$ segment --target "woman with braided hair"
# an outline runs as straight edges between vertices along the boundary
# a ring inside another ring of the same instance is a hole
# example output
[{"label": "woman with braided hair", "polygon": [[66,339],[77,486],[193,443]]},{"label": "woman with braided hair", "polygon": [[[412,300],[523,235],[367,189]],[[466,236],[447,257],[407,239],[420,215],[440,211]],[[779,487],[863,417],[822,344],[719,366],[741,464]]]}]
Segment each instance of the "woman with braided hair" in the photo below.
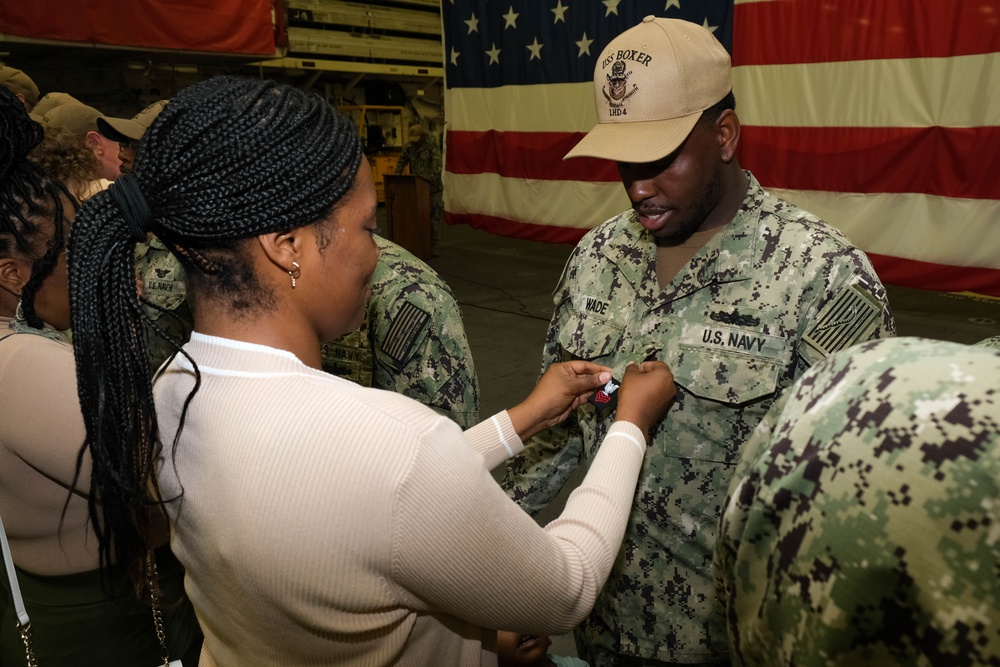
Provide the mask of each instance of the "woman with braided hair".
[{"label": "woman with braided hair", "polygon": [[[17,97],[0,87],[0,511],[15,567],[14,571],[31,623],[31,646],[41,666],[68,665],[156,664],[162,653],[151,608],[137,599],[129,580],[116,564],[100,570],[96,536],[90,523],[87,500],[91,466],[90,453],[80,450],[86,437],[76,390],[76,374],[72,347],[61,332],[71,326],[64,235],[76,211],[72,198],[61,183],[52,180],[26,157],[42,138],[42,127],[30,119]],[[189,602],[177,604],[183,597],[183,571],[160,535],[157,559],[166,635],[171,654],[197,660],[202,635]],[[7,572],[0,576],[0,665],[24,664],[26,656],[17,621]]]},{"label": "woman with braided hair", "polygon": [[29,325],[39,330],[43,326],[35,312],[35,294],[40,284],[52,273],[64,247],[63,236],[64,214],[69,202],[68,193],[58,184],[50,180],[26,158],[29,152],[43,140],[42,126],[31,120],[27,113],[17,113],[16,106],[21,102],[4,88],[0,88],[0,131],[4,147],[0,155],[0,178],[2,185],[0,192],[0,255],[4,256],[0,269],[0,337],[8,334],[10,325]]},{"label": "woman with braided hair", "polygon": [[[523,447],[521,440],[561,420],[610,378],[607,368],[581,361],[554,365],[524,402],[467,431],[406,396],[359,386],[321,371],[321,343],[359,327],[377,259],[374,186],[355,127],[320,98],[270,82],[221,76],[192,86],[175,95],[143,137],[132,172],[86,203],[76,220],[70,240],[72,315],[80,396],[94,468],[91,495],[102,558],[126,564],[140,582],[145,551],[147,484],[153,482],[171,520],[171,547],[186,568],[186,586],[206,634],[204,662],[238,666],[347,664],[462,665],[495,664],[495,627],[563,633],[586,615],[617,554],[643,454],[646,432],[675,395],[671,375],[661,362],[630,367],[620,393],[618,416],[580,489],[572,496],[561,519],[543,529],[508,499],[487,471]],[[190,341],[159,372],[153,391],[146,367],[141,317],[131,265],[132,248],[152,232],[186,264],[195,329]]]}]

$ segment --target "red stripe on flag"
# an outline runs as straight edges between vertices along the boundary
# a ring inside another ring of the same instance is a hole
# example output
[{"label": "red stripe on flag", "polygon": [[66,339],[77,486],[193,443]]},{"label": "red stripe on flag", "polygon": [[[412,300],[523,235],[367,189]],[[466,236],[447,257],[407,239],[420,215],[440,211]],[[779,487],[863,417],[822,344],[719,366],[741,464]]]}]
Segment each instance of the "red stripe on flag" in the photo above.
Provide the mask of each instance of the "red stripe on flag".
[{"label": "red stripe on flag", "polygon": [[577,158],[563,161],[564,155],[584,137],[586,133],[570,132],[512,132],[490,131],[480,132],[451,130],[446,134],[447,154],[445,170],[455,174],[495,173],[503,177],[543,180],[558,180],[604,182],[616,182],[620,180],[615,163],[593,158]]},{"label": "red stripe on flag", "polygon": [[[962,128],[766,127],[745,125],[741,139],[740,160],[764,185],[799,190],[827,190],[839,192],[890,193],[913,192],[973,199],[1000,199],[1000,181],[993,176],[1000,171],[1000,127]],[[494,173],[509,178],[618,183],[618,171],[612,161],[589,158],[561,159],[583,134],[575,132],[470,132],[452,131],[447,134],[448,150],[447,171],[456,174]],[[982,161],[967,159],[971,155],[981,156]]]},{"label": "red stripe on flag", "polygon": [[[740,155],[741,164],[752,171],[763,185],[793,189],[869,193],[894,193],[917,192],[943,196],[982,199],[1000,199],[1000,181],[994,177],[1000,170],[1000,127],[966,128],[823,128],[743,126]],[[447,135],[448,148],[446,170],[458,174],[495,173],[503,177],[543,180],[571,180],[589,182],[620,182],[618,172],[612,161],[587,158],[562,159],[563,155],[584,135],[580,133],[482,132],[450,131]]]},{"label": "red stripe on flag", "polygon": [[883,283],[936,291],[963,292],[967,291],[992,296],[1000,297],[1000,270],[986,268],[951,266],[870,253],[866,253]]},{"label": "red stripe on flag", "polygon": [[925,128],[885,128],[836,127],[826,128],[744,126],[741,137],[740,156],[741,165],[751,170],[763,185],[790,189],[869,193],[923,193],[957,198],[1000,199],[1000,180],[996,176],[1000,171],[1000,127],[962,128],[929,127]]},{"label": "red stripe on flag", "polygon": [[499,217],[470,213],[458,214],[445,211],[444,218],[449,225],[464,224],[498,235],[534,241],[575,245],[589,230],[577,228],[570,228],[535,224]]},{"label": "red stripe on flag", "polygon": [[44,2],[36,0],[0,3],[1,32],[24,37],[107,45],[264,55],[273,56],[275,52],[275,36],[272,14],[276,10],[270,0],[215,0],[211,2],[167,0],[148,0],[124,2]]},{"label": "red stripe on flag", "polygon": [[739,66],[926,57],[944,57],[990,53],[1000,50],[1000,0],[979,0],[972,2],[941,0],[812,0],[796,2],[754,2],[737,4],[734,9],[733,64]]}]

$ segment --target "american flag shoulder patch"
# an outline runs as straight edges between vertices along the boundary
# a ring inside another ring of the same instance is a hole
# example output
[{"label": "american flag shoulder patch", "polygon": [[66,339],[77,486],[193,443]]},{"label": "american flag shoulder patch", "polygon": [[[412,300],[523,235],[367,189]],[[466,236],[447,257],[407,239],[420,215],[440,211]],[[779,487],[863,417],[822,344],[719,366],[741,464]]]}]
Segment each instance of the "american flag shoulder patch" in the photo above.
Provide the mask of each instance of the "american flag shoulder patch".
[{"label": "american flag shoulder patch", "polygon": [[411,355],[419,334],[427,324],[430,319],[430,314],[410,302],[406,302],[399,310],[388,329],[382,348],[383,353],[399,365],[406,363]]},{"label": "american flag shoulder patch", "polygon": [[839,291],[828,304],[820,311],[815,322],[808,330],[803,337],[804,346],[803,355],[811,364],[837,351],[867,340],[878,324],[882,306],[863,284],[855,283]]}]

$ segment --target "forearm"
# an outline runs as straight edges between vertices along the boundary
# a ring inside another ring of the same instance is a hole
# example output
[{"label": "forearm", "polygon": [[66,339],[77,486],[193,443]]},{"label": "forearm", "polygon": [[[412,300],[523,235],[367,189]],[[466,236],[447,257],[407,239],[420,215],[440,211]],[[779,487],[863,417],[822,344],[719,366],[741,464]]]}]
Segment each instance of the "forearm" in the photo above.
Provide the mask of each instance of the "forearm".
[{"label": "forearm", "polygon": [[515,431],[522,440],[528,440],[545,429],[543,422],[543,414],[525,401],[521,403],[511,408],[507,412],[507,413]]},{"label": "forearm", "polygon": [[[592,472],[573,495],[562,517],[543,530],[504,496],[480,465],[454,452],[443,458],[436,454],[416,461],[397,505],[400,548],[409,557],[397,560],[404,603],[444,611],[484,627],[514,627],[528,632],[561,633],[573,627],[588,614],[608,575],[620,547],[645,450],[644,442],[636,427],[622,423],[612,429],[595,458]],[[441,555],[447,553],[448,568],[440,567]]]},{"label": "forearm", "polygon": [[638,427],[627,422],[618,421],[611,427],[590,467],[582,484],[572,492],[561,515],[545,527],[546,532],[561,541],[567,554],[580,554],[581,597],[565,612],[564,626],[552,628],[547,631],[561,633],[569,631],[586,617],[607,580],[623,539],[635,494],[635,489],[646,449],[645,437]]},{"label": "forearm", "polygon": [[465,437],[471,448],[482,456],[485,460],[487,469],[492,469],[521,452],[524,448],[523,442],[518,436],[507,411],[504,411],[493,416],[465,432]]}]

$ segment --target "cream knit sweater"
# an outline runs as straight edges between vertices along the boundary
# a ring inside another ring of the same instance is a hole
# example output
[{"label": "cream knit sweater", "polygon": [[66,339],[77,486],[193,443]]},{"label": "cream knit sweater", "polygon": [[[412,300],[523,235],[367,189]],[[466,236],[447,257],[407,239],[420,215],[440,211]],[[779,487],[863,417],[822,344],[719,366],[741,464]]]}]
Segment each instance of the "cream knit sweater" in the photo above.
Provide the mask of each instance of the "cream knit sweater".
[{"label": "cream knit sweater", "polygon": [[578,623],[590,609],[618,551],[645,447],[641,430],[622,421],[611,430],[581,487],[573,493],[561,517],[542,530],[504,494],[487,470],[523,448],[505,412],[464,433],[457,425],[405,396],[363,387],[307,367],[289,352],[195,333],[185,348],[198,364],[202,385],[190,406],[172,465],[168,451],[194,377],[186,360],[175,361],[157,384],[155,395],[166,455],[158,473],[164,497],[184,496],[167,507],[173,524],[172,548],[187,570],[186,587],[198,613],[213,660],[223,666],[276,665],[495,665],[495,628],[542,633],[564,633]]}]

